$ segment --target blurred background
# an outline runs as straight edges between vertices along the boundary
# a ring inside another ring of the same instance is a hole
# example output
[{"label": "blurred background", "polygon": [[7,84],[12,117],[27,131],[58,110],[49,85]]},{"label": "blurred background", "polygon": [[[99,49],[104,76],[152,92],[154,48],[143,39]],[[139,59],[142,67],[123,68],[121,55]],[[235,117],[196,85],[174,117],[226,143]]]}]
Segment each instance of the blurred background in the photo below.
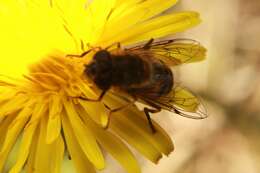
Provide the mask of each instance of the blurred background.
[{"label": "blurred background", "polygon": [[[162,112],[161,115],[153,115],[153,117],[171,135],[175,145],[175,151],[168,157],[163,158],[157,166],[144,159],[141,155],[139,158],[144,173],[209,173],[255,173],[260,172],[260,91],[260,0],[254,0],[247,1],[243,0],[215,0],[211,1],[205,0],[182,0],[172,10],[176,11],[191,10],[199,11],[203,20],[202,24],[184,34],[177,36],[196,39],[202,43],[208,50],[207,61],[185,65],[177,70],[180,82],[195,92],[200,95],[207,109],[209,116],[206,120],[194,120],[185,118],[166,112]],[[108,172],[114,172],[119,173],[124,172],[112,167]]]},{"label": "blurred background", "polygon": [[[187,32],[183,36],[197,40],[207,47],[208,51],[207,60],[199,63],[182,66],[179,73],[181,82],[196,93],[201,96],[208,110],[209,118],[202,120],[192,120],[170,115],[165,112],[160,116],[153,116],[170,133],[175,145],[175,151],[167,158],[162,159],[158,165],[154,165],[146,161],[143,168],[145,173],[209,173],[207,172],[216,173],[260,173],[260,140],[259,136],[260,132],[260,37],[260,1],[256,0],[244,1],[246,0],[231,0],[227,1],[223,0],[214,1],[202,0],[195,1],[191,0],[184,0],[172,9],[175,11],[186,10],[194,10],[200,13],[203,21],[201,25]],[[171,119],[171,123],[167,122]]]}]

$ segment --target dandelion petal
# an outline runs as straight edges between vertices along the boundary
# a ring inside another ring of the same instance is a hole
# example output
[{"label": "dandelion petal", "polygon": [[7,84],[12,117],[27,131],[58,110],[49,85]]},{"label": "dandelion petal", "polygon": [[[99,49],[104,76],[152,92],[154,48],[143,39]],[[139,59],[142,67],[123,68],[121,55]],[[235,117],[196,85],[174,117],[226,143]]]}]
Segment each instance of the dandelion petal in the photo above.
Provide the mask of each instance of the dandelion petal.
[{"label": "dandelion petal", "polygon": [[124,139],[131,145],[135,148],[146,157],[150,160],[155,163],[157,163],[162,156],[160,152],[152,145],[150,143],[148,140],[143,138],[143,134],[141,131],[134,127],[134,125],[129,123],[130,122],[124,122],[124,120],[117,119],[116,117],[122,116],[121,114],[119,115],[115,115],[112,117],[111,118],[110,126],[109,127],[114,131],[121,137]]},{"label": "dandelion petal", "polygon": [[26,173],[34,173],[35,171],[35,164],[36,154],[37,146],[39,135],[40,131],[39,133],[39,128],[37,128],[34,133],[31,144],[29,153],[26,163],[25,167],[24,167],[26,171]]},{"label": "dandelion petal", "polygon": [[[154,19],[147,23],[143,24],[144,29],[149,28],[148,30],[144,30],[143,34],[135,35],[137,37],[128,38],[130,39],[126,41],[129,43],[133,43],[137,41],[141,41],[146,40],[152,38],[158,38],[163,37],[185,31],[186,30],[199,24],[200,22],[199,14],[195,12],[181,12],[183,13],[172,14],[159,17]],[[156,26],[157,24],[157,27],[153,27]]]},{"label": "dandelion petal", "polygon": [[62,125],[64,132],[65,137],[69,153],[71,156],[73,162],[78,173],[87,173],[85,172],[92,173],[96,173],[95,169],[86,156],[83,152],[80,145],[79,144],[76,137],[73,133],[73,131],[72,127],[69,122],[68,118],[63,113],[62,120]]},{"label": "dandelion petal", "polygon": [[195,12],[183,12],[179,13],[161,16],[140,24],[139,25],[138,27],[132,27],[123,32],[117,38],[117,36],[103,40],[105,42],[112,39],[117,40],[126,44],[134,43],[150,39],[151,38],[157,38],[171,34],[171,35],[185,30],[190,28],[196,25],[201,22],[200,21],[199,14]]},{"label": "dandelion petal", "polygon": [[[58,148],[55,145],[55,143],[49,144],[47,144],[45,138],[46,140],[47,122],[47,117],[43,117],[41,120],[40,127],[40,132],[37,145],[36,153],[35,153],[37,157],[35,157],[35,162],[34,167],[35,165],[35,170],[33,171],[41,173],[48,172],[54,173],[52,169],[53,169],[53,166],[50,166],[54,163],[53,162],[58,165],[55,166],[59,166],[61,164],[53,161],[55,161],[56,154],[58,155],[62,155],[61,154],[56,152],[59,152],[63,153],[62,148],[64,148],[65,147]],[[55,168],[56,170],[58,169],[56,168]]]},{"label": "dandelion petal", "polygon": [[60,134],[61,128],[61,123],[60,114],[62,110],[62,105],[61,101],[57,95],[53,96],[51,102],[50,100],[49,111],[49,118],[47,127],[46,142],[49,144],[53,142]]},{"label": "dandelion petal", "polygon": [[[89,102],[81,100],[78,101],[92,119],[93,121],[94,119],[95,123],[99,124],[103,127],[106,127],[108,123],[108,116],[109,112],[108,111],[104,106],[102,103]],[[98,110],[100,111],[97,111]]]},{"label": "dandelion petal", "polygon": [[53,153],[51,164],[50,172],[53,173],[60,173],[61,165],[62,162],[64,157],[64,151],[65,147],[64,146],[64,142],[61,136],[59,136],[54,142],[52,145],[53,147],[51,153]]},{"label": "dandelion petal", "polygon": [[71,102],[67,101],[64,101],[64,105],[70,122],[77,140],[83,151],[91,162],[94,164],[97,169],[103,169],[105,166],[105,162],[101,151],[92,133],[87,126],[84,125],[76,111]]},{"label": "dandelion petal", "polygon": [[28,116],[31,112],[31,110],[27,108],[24,108],[18,115],[15,120],[11,123],[7,129],[8,129],[5,136],[5,140],[1,149],[0,154],[0,173],[2,169],[9,153],[15,143],[18,136],[26,123],[28,119],[29,118],[25,116],[27,115]]},{"label": "dandelion petal", "polygon": [[85,123],[91,128],[101,146],[103,146],[119,163],[126,169],[128,173],[139,173],[142,171],[141,170],[136,160],[131,152],[123,142],[117,137],[111,133],[109,131],[98,126],[90,119],[87,117],[82,109],[76,109],[80,111],[80,114]]},{"label": "dandelion petal", "polygon": [[[157,132],[155,134],[151,132],[151,129],[145,116],[143,112],[138,110],[135,105],[125,109],[119,112],[117,112],[111,115],[111,122],[109,127],[112,129],[129,143],[133,146],[144,155],[152,161],[156,163],[161,156],[161,152],[167,155],[173,151],[174,147],[172,142],[170,138],[164,130],[158,125],[154,121],[153,123],[156,128]],[[106,103],[110,103],[111,107],[117,107],[122,104],[123,100],[113,95],[109,95],[107,98]]]},{"label": "dandelion petal", "polygon": [[38,102],[34,108],[30,121],[28,122],[24,128],[23,135],[20,147],[19,153],[17,157],[17,160],[15,164],[12,168],[10,172],[11,173],[19,173],[26,161],[30,152],[32,142],[34,142],[34,136],[38,126],[40,119],[41,116],[44,115],[44,114],[46,110],[46,105],[41,98],[39,98]]},{"label": "dandelion petal", "polygon": [[148,123],[148,121],[143,111],[138,110],[136,107],[132,107],[131,109],[127,109],[123,111],[122,112],[123,115],[122,116],[123,120],[128,122],[133,125],[144,133],[143,137],[147,139],[155,148],[161,152],[166,155],[168,155],[174,150],[174,146],[171,139],[167,133],[167,132],[164,131],[162,127],[161,127],[154,121],[153,120],[153,125],[154,125],[156,129],[156,133],[151,133],[151,128]]},{"label": "dandelion petal", "polygon": [[19,153],[17,157],[17,160],[15,164],[12,168],[10,172],[11,173],[19,173],[21,170],[23,166],[26,161],[27,158],[30,151],[30,149],[34,133],[35,133],[38,123],[38,121],[35,121],[27,127],[24,131],[22,139]]}]

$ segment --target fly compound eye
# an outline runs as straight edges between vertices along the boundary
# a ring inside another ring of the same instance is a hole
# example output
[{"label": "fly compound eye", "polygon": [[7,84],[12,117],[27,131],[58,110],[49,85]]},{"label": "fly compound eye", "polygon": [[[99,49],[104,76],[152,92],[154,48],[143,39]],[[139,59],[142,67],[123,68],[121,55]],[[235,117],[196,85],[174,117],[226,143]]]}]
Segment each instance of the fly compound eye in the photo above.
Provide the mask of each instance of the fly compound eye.
[{"label": "fly compound eye", "polygon": [[97,64],[96,63],[92,63],[90,64],[85,66],[85,73],[89,76],[95,76],[97,73]]},{"label": "fly compound eye", "polygon": [[103,61],[109,59],[110,59],[110,53],[109,52],[105,50],[102,50],[98,52],[94,55],[94,60],[97,61]]}]

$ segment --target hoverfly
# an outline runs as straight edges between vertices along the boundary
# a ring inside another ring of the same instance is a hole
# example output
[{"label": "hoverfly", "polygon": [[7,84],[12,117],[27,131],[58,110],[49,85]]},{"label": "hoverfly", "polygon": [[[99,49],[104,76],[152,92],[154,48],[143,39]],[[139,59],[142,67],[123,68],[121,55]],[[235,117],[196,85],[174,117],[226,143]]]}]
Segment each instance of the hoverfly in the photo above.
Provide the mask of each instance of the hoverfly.
[{"label": "hoverfly", "polygon": [[[185,63],[197,61],[204,59],[206,50],[196,41],[189,39],[175,39],[159,41],[155,41],[152,39],[145,44],[127,48],[121,48],[120,43],[117,43],[117,48],[113,50],[109,50],[110,47],[104,49],[100,48],[95,52],[92,61],[85,65],[84,73],[86,77],[90,78],[97,87],[103,91],[97,100],[80,97],[81,99],[92,101],[101,101],[103,97],[109,89],[116,88],[125,93],[131,96],[137,100],[149,106],[144,108],[144,112],[146,116],[152,131],[155,132],[155,129],[150,118],[150,113],[156,113],[164,109],[178,114],[185,117],[196,119],[202,119],[207,117],[207,113],[199,108],[204,108],[197,97],[189,91],[179,86],[174,86],[174,75],[170,68],[170,67]],[[93,50],[91,49],[79,55],[68,55],[70,56],[83,57],[91,51]]]}]

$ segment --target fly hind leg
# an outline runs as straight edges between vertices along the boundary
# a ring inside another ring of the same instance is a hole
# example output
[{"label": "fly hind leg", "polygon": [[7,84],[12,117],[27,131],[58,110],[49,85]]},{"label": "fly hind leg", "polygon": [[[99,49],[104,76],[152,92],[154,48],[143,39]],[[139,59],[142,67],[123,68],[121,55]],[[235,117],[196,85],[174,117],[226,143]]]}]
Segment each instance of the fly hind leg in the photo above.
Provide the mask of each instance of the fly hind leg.
[{"label": "fly hind leg", "polygon": [[143,47],[143,49],[150,49],[151,45],[154,41],[154,39],[152,37]]},{"label": "fly hind leg", "polygon": [[[105,104],[104,105],[109,111],[109,113],[108,118],[111,119],[110,118],[112,114],[113,113],[124,110],[124,109],[128,108],[128,107],[133,105],[135,103],[136,99],[135,97],[134,99],[130,101],[126,104],[117,108],[112,109],[108,106]],[[110,120],[109,119],[108,122],[108,123],[106,127],[104,128],[108,128]]]},{"label": "fly hind leg", "polygon": [[149,113],[157,113],[161,111],[161,108],[157,107],[154,107],[154,109],[152,109],[145,107],[144,110],[144,112],[148,121],[150,127],[152,131],[153,134],[154,132],[155,134],[156,130],[153,124]]}]

